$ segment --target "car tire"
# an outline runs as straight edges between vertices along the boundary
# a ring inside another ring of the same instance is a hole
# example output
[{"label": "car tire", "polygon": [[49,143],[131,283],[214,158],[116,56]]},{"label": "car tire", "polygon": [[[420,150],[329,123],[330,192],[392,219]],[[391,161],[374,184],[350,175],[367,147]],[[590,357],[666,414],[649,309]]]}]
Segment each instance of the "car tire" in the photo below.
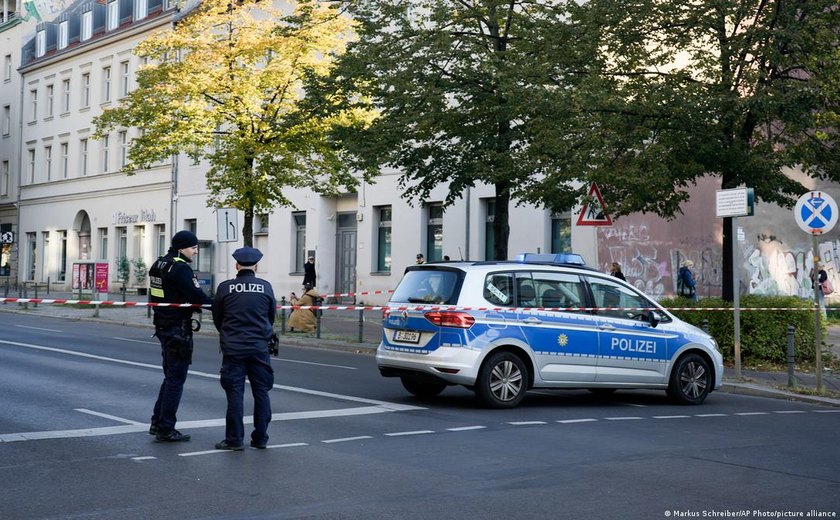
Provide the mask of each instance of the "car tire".
[{"label": "car tire", "polygon": [[529,386],[528,374],[525,364],[519,356],[509,352],[498,352],[489,356],[482,365],[475,386],[478,397],[489,407],[499,409],[515,407],[521,402]]},{"label": "car tire", "polygon": [[605,396],[610,395],[616,392],[617,388],[589,388],[588,391],[595,395],[600,396]]},{"label": "car tire", "polygon": [[435,397],[441,393],[445,388],[447,384],[443,382],[431,381],[423,381],[416,379],[402,377],[401,380],[403,386],[408,392],[415,396],[423,398],[430,398]]},{"label": "car tire", "polygon": [[698,405],[704,402],[711,390],[712,384],[712,373],[708,361],[700,355],[693,353],[689,353],[679,358],[671,374],[667,393],[670,398],[679,404],[692,405]]}]

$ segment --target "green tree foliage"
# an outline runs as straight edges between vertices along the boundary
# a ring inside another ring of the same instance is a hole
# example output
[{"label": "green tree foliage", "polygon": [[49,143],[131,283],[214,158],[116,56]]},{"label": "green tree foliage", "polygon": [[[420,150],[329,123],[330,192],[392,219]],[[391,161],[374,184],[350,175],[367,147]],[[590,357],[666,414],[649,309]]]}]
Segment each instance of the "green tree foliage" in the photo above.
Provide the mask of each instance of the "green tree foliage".
[{"label": "green tree foliage", "polygon": [[[375,172],[384,167],[397,168],[406,199],[427,201],[433,189],[447,182],[449,191],[444,202],[448,206],[479,182],[495,187],[494,258],[507,258],[509,204],[525,195],[540,175],[557,166],[550,147],[542,142],[553,122],[533,117],[546,98],[564,99],[555,92],[579,80],[570,75],[549,83],[549,74],[558,60],[565,60],[582,69],[589,60],[586,41],[574,46],[575,36],[565,18],[567,13],[553,2],[482,0],[428,0],[407,2],[400,0],[357,0],[346,3],[349,14],[359,22],[359,38],[341,59],[334,76],[343,92],[363,94],[346,99],[354,107],[364,106],[369,99],[381,113],[369,128],[344,135],[344,143],[354,152],[358,169]],[[565,211],[581,193],[570,188],[573,193],[558,205]],[[582,173],[577,170],[569,179]]]},{"label": "green tree foliage", "polygon": [[[575,12],[574,21],[599,44],[598,60],[586,72],[591,96],[577,107],[585,117],[565,118],[562,113],[569,103],[558,101],[559,110],[545,112],[546,116],[581,122],[597,137],[590,144],[561,125],[551,142],[569,142],[561,153],[579,146],[586,164],[571,162],[566,168],[577,168],[599,184],[615,215],[649,210],[665,217],[673,216],[688,197],[686,189],[701,174],[719,175],[723,189],[745,186],[754,188],[758,199],[788,207],[808,189],[786,175],[786,169],[800,167],[813,178],[840,180],[840,143],[827,115],[836,114],[840,99],[837,88],[826,88],[840,77],[838,62],[838,31],[840,15],[836,0],[699,0],[687,3],[680,0],[590,0]],[[724,225],[724,299],[732,299],[731,228]],[[565,169],[545,176],[526,199],[538,202],[566,177]]]},{"label": "green tree foliage", "polygon": [[204,0],[176,22],[175,27],[154,34],[136,48],[137,54],[149,59],[149,64],[137,72],[138,86],[116,108],[105,111],[95,122],[100,137],[117,128],[138,127],[142,133],[132,140],[126,173],[135,173],[182,151],[195,160],[206,159],[211,166],[207,172],[208,204],[214,207],[233,207],[245,212],[243,234],[245,245],[252,245],[253,214],[267,211],[275,205],[289,205],[284,189],[305,187],[326,195],[353,188],[359,181],[350,174],[338,148],[327,136],[337,126],[364,125],[369,113],[333,110],[328,117],[315,115],[316,103],[332,104],[330,94],[322,92],[305,103],[307,79],[328,74],[336,56],[340,55],[353,35],[351,20],[323,2],[299,0],[293,12],[284,12],[257,0],[243,0],[232,4],[226,0]]}]

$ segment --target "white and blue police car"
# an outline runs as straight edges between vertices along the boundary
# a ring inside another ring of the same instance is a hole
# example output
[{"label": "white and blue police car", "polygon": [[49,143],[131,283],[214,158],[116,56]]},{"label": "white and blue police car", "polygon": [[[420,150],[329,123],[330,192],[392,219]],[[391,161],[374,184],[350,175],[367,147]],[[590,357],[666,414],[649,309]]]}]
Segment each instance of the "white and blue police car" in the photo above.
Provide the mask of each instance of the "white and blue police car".
[{"label": "white and blue police car", "polygon": [[384,310],[382,340],[375,355],[378,367],[384,377],[399,377],[407,391],[419,397],[435,397],[449,385],[463,385],[472,390],[491,408],[510,408],[519,404],[529,389],[546,388],[587,389],[595,393],[609,393],[621,389],[664,389],[673,400],[683,404],[701,404],[712,390],[720,388],[724,362],[716,342],[709,334],[679,319],[629,284],[585,266],[581,256],[572,254],[553,255],[523,254],[515,261],[451,262],[409,266]]}]

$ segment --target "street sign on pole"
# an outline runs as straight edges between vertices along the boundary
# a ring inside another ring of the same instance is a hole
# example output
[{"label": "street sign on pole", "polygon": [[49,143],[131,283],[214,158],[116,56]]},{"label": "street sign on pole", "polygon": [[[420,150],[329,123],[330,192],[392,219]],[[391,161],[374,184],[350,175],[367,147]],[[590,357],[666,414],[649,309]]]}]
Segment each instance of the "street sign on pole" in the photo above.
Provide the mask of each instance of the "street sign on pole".
[{"label": "street sign on pole", "polygon": [[581,210],[577,223],[578,226],[612,226],[612,221],[607,211],[598,187],[596,183],[592,183],[589,190],[588,196],[592,201],[585,204]]},{"label": "street sign on pole", "polygon": [[753,188],[737,188],[733,189],[721,190],[716,191],[716,217],[731,217],[752,216],[754,213],[754,192]]},{"label": "street sign on pole", "polygon": [[831,196],[824,192],[815,190],[802,195],[798,200],[794,209],[794,216],[797,223],[802,230],[813,235],[820,235],[829,232],[836,224],[839,216],[837,204]]},{"label": "street sign on pole", "polygon": [[238,241],[238,211],[233,208],[221,208],[217,210],[217,239],[219,243],[230,242],[234,242]]}]

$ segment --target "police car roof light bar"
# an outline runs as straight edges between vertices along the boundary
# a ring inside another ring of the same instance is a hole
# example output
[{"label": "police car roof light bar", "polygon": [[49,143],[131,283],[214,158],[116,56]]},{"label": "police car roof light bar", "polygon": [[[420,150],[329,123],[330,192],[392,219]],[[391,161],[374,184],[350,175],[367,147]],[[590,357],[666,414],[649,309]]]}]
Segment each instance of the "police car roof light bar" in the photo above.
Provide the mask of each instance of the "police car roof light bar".
[{"label": "police car roof light bar", "polygon": [[584,259],[580,254],[570,253],[542,254],[534,253],[522,253],[517,257],[517,261],[524,263],[539,263],[576,265],[585,266],[586,264]]}]

